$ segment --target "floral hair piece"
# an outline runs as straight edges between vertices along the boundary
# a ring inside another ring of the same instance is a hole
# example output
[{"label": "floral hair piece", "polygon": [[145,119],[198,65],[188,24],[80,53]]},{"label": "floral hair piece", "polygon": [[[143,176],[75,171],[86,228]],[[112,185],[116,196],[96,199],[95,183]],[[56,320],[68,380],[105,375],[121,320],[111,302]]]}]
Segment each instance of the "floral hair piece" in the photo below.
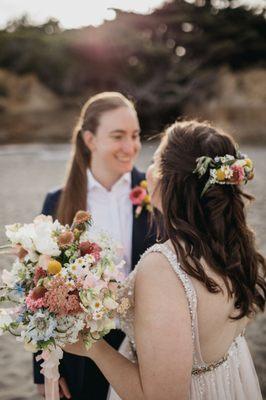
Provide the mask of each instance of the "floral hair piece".
[{"label": "floral hair piece", "polygon": [[225,156],[219,157],[217,156],[213,159],[209,157],[205,156],[200,157],[196,159],[197,164],[195,170],[192,172],[197,174],[200,178],[206,174],[209,170],[209,177],[207,181],[201,194],[201,198],[209,188],[209,187],[215,184],[229,184],[234,185],[245,184],[254,177],[254,170],[252,161],[245,155],[237,151],[236,157],[226,154]]}]

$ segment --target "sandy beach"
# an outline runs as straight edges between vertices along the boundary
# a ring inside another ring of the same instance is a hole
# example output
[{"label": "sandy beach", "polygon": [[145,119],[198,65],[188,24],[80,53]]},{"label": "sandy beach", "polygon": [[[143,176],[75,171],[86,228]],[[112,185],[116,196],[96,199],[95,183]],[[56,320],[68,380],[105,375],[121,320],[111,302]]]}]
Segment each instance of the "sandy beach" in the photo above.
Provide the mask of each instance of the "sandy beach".
[{"label": "sandy beach", "polygon": [[[68,145],[56,145],[33,144],[29,145],[8,145],[0,147],[0,185],[1,189],[0,202],[0,243],[5,243],[4,225],[16,222],[29,222],[40,212],[44,197],[47,191],[62,184],[70,149]],[[35,400],[39,399],[32,380],[32,355],[24,351],[23,346],[12,337],[6,335],[0,338],[0,400]],[[242,151],[247,153],[254,161],[256,170],[255,179],[248,186],[248,191],[256,197],[256,202],[248,211],[248,217],[250,224],[256,232],[259,249],[266,255],[266,238],[265,213],[266,209],[265,202],[266,195],[265,174],[264,170],[266,155],[266,148],[260,147],[243,147]],[[266,314],[259,316],[249,328],[247,334],[248,341],[254,360],[265,400],[266,400]],[[154,148],[154,143],[144,146],[138,165],[141,169],[145,169],[149,162]],[[10,264],[11,258],[1,256],[0,272]]]}]

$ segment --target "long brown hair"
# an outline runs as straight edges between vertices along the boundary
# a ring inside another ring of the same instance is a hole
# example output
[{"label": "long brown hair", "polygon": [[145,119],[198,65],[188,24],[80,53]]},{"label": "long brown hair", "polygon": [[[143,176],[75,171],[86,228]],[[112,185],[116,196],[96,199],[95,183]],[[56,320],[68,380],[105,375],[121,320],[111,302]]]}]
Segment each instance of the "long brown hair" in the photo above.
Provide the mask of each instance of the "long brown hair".
[{"label": "long brown hair", "polygon": [[87,168],[90,166],[91,154],[88,148],[83,141],[83,132],[88,131],[96,134],[100,119],[103,113],[123,107],[129,107],[134,109],[133,103],[121,94],[117,92],[103,92],[91,97],[83,106],[77,123],[73,131],[72,140],[72,157],[69,166],[65,184],[61,194],[58,206],[56,212],[56,216],[61,223],[70,225],[77,210],[87,210]]},{"label": "long brown hair", "polygon": [[201,198],[201,194],[208,177],[199,178],[193,171],[196,166],[196,159],[201,156],[208,156],[212,158],[229,154],[236,157],[236,145],[231,137],[208,124],[194,121],[177,122],[168,128],[162,141],[159,153],[159,187],[161,198],[164,223],[164,232],[162,232],[162,240],[170,239],[174,247],[182,267],[189,274],[204,284],[209,292],[216,293],[223,289],[211,278],[206,273],[201,263],[202,258],[223,279],[229,296],[235,297],[235,307],[239,309],[238,319],[250,315],[259,310],[264,310],[266,294],[266,267],[264,258],[255,248],[254,235],[247,225],[245,213],[245,202],[254,198],[243,192],[238,185],[212,185]]}]

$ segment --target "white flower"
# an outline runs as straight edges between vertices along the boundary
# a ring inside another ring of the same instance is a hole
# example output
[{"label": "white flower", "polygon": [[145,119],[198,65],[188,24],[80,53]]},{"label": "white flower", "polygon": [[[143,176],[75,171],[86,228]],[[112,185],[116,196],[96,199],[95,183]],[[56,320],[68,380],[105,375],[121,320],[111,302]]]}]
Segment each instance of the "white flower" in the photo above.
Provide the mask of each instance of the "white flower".
[{"label": "white flower", "polygon": [[99,311],[103,308],[103,302],[102,304],[101,300],[97,299],[95,300],[94,300],[89,304],[90,308],[94,311],[92,312]]},{"label": "white flower", "polygon": [[103,318],[104,316],[104,312],[102,311],[95,311],[92,315],[93,320],[99,320]]},{"label": "white flower", "polygon": [[238,159],[240,160],[236,160],[234,164],[234,165],[239,166],[240,166],[244,167],[246,164],[246,160],[244,159]]},{"label": "white flower", "polygon": [[55,227],[53,223],[49,220],[45,221],[38,221],[34,226],[35,228],[33,237],[33,241],[36,249],[39,253],[50,256],[59,256],[61,252],[57,244],[56,240],[54,236]]},{"label": "white flower", "polygon": [[25,224],[22,226],[19,224],[15,224],[11,225],[8,225],[4,228],[6,228],[6,235],[13,245],[14,244],[21,244],[21,245],[25,250],[30,251],[34,251],[34,246],[32,238],[34,234],[34,225],[32,224]]},{"label": "white flower", "polygon": [[105,298],[103,302],[104,305],[107,309],[112,310],[116,309],[118,305],[118,303],[110,297],[109,296]]},{"label": "white flower", "polygon": [[24,342],[24,349],[29,352],[34,353],[38,351],[38,349],[36,345],[31,342]]},{"label": "white flower", "polygon": [[105,318],[104,319],[94,320],[88,320],[87,323],[87,327],[91,329],[89,330],[93,333],[95,332],[110,331],[111,329],[115,329],[115,319]]},{"label": "white flower", "polygon": [[43,311],[45,312],[40,311],[36,312],[33,316],[29,316],[30,321],[26,329],[25,333],[25,337],[26,341],[33,341],[33,344],[35,344],[39,341],[46,341],[55,336],[55,329],[57,325],[56,319],[51,316],[47,310]]},{"label": "white flower", "polygon": [[78,340],[78,336],[79,332],[83,329],[85,324],[84,321],[84,315],[85,314],[81,313],[80,314],[73,316],[69,315],[60,317],[57,317],[57,326],[54,338],[55,338],[57,344],[61,346],[62,346],[67,343],[74,343]]}]

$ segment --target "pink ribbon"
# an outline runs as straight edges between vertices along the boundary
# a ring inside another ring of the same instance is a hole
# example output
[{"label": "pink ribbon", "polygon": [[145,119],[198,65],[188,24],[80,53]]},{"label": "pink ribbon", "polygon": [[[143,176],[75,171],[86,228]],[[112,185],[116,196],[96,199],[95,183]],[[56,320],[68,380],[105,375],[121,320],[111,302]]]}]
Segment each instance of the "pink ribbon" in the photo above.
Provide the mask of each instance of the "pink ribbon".
[{"label": "pink ribbon", "polygon": [[44,350],[40,355],[36,357],[37,362],[42,359],[44,360],[40,367],[42,367],[41,372],[45,378],[45,400],[60,400],[59,391],[59,380],[60,376],[58,367],[59,367],[60,360],[63,356],[63,352],[61,348],[55,347],[48,350]]}]

